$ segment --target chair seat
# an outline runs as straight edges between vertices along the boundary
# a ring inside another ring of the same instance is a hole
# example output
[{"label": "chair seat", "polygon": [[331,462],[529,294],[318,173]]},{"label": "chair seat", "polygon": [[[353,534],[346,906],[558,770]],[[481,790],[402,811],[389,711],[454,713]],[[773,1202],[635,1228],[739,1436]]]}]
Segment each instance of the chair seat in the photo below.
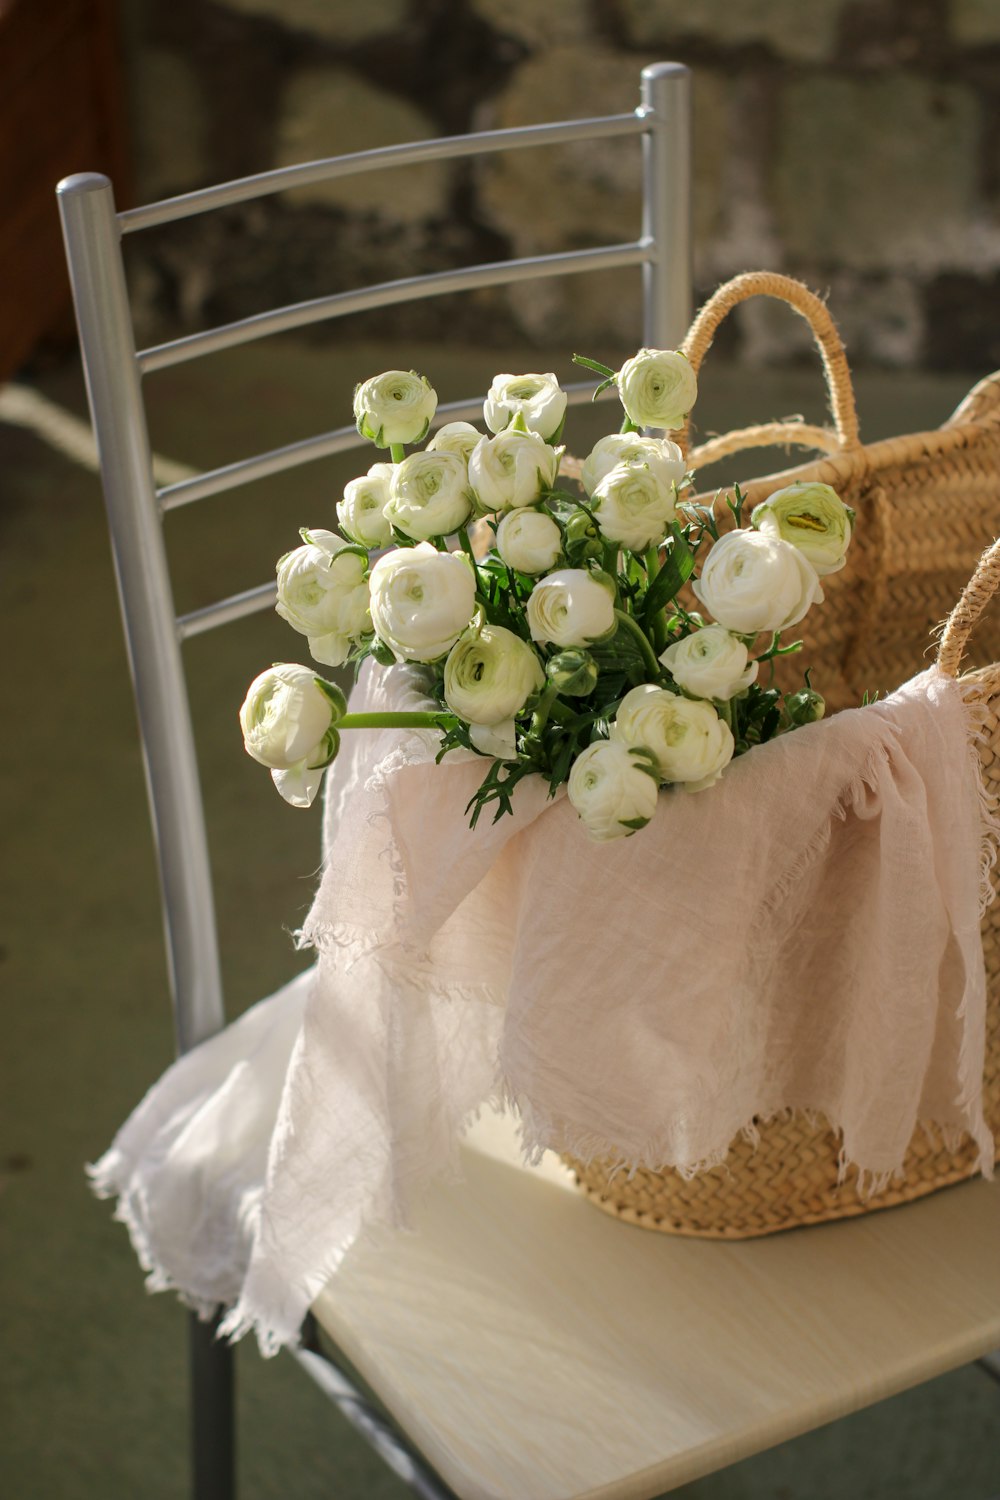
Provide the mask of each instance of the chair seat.
[{"label": "chair seat", "polygon": [[314,1316],[461,1500],[638,1500],[658,1494],[974,1359],[1000,1344],[1000,1189],[978,1180],[898,1209],[736,1244],[679,1239],[626,1225],[596,1211],[576,1190],[568,1171],[552,1156],[534,1170],[521,1166],[512,1121],[492,1115],[479,1122],[463,1147],[464,1183],[432,1189],[418,1218],[418,1233],[355,1249],[313,1307]]}]

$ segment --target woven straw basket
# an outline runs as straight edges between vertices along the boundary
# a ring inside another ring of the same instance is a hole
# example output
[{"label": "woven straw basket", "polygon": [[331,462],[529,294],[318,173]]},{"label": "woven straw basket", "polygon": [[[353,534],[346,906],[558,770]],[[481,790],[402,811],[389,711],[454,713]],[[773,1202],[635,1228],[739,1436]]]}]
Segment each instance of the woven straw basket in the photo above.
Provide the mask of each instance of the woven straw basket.
[{"label": "woven straw basket", "polygon": [[[887,693],[926,667],[932,634],[947,617],[938,652],[940,669],[955,676],[971,629],[1000,583],[1000,541],[982,551],[1000,529],[1000,372],[979,383],[941,429],[862,446],[846,355],[826,306],[801,284],[777,275],[750,272],[721,287],[697,316],[683,347],[697,371],[722,319],[735,304],[759,293],[779,297],[809,321],[822,355],[834,421],[833,430],[786,422],[745,429],[707,442],[690,453],[695,469],[753,446],[793,444],[826,451],[824,458],[741,485],[752,507],[796,479],[828,483],[859,513],[856,538],[844,570],[823,580],[827,604],[803,621],[804,656],[831,710],[859,704],[864,691]],[[600,1161],[585,1165],[567,1157],[581,1188],[598,1208],[634,1224],[666,1232],[711,1238],[745,1238],[896,1206],[975,1175],[976,1150],[968,1140],[952,1152],[920,1128],[911,1139],[903,1176],[875,1195],[861,1197],[853,1180],[838,1185],[839,1139],[832,1129],[798,1115],[759,1123],[759,1144],[736,1137],[724,1164],[687,1181],[671,1169],[610,1174]],[[994,903],[981,923],[988,991],[983,1111],[1000,1144],[1000,903]],[[986,708],[986,729],[979,748],[987,790],[1000,796],[1000,628],[995,618],[980,637],[981,658],[996,663],[970,675]],[[786,685],[802,685],[793,658],[783,664]]]}]

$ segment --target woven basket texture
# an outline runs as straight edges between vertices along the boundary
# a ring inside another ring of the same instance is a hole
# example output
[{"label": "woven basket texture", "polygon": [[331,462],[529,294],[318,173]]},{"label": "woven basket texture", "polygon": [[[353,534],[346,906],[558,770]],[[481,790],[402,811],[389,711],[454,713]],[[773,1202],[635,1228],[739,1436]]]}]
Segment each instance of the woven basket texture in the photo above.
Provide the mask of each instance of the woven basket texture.
[{"label": "woven basket texture", "polygon": [[[785,689],[801,686],[804,665],[832,711],[860,704],[864,694],[886,694],[929,665],[944,620],[951,616],[941,649],[940,664],[954,675],[971,626],[1000,582],[1000,551],[980,556],[1000,530],[1000,371],[979,383],[940,430],[861,444],[846,356],[825,304],[798,283],[770,273],[749,273],[720,288],[698,315],[683,347],[697,371],[719,324],[736,303],[761,293],[783,299],[810,323],[823,359],[834,420],[832,430],[777,422],[725,435],[689,452],[695,469],[756,445],[791,444],[829,450],[805,464],[740,485],[751,509],[776,490],[799,480],[829,484],[857,513],[856,532],[845,569],[824,579],[825,605],[812,610],[796,631],[805,644],[801,655],[782,660],[774,680]],[[903,1176],[878,1194],[862,1197],[852,1179],[838,1185],[840,1141],[833,1129],[797,1114],[759,1124],[758,1144],[736,1137],[724,1164],[687,1181],[673,1170],[608,1173],[606,1165],[567,1159],[581,1188],[599,1208],[635,1224],[671,1233],[726,1239],[745,1238],[896,1206],[975,1175],[975,1151],[969,1140],[953,1152],[920,1127],[911,1141]],[[982,921],[988,992],[984,1111],[1000,1143],[1000,903],[994,903]],[[1000,798],[1000,664],[975,673],[987,712],[986,734],[979,748],[986,786]],[[979,661],[1000,662],[1000,610],[976,634]],[[732,523],[723,501],[715,505],[721,528]]]},{"label": "woven basket texture", "polygon": [[[878,1194],[862,1198],[852,1178],[838,1185],[839,1137],[829,1126],[812,1124],[802,1113],[759,1123],[759,1143],[754,1147],[740,1135],[732,1142],[726,1163],[687,1180],[673,1170],[610,1173],[600,1161],[586,1165],[567,1157],[581,1187],[598,1207],[632,1223],[666,1232],[713,1238],[738,1239],[860,1214],[904,1203],[975,1175],[976,1150],[969,1139],[954,1153],[920,1127],[912,1137],[903,1175]],[[986,1055],[984,1069],[984,1113],[996,1140],[1000,1143],[1000,902],[993,902],[981,921],[988,994]],[[979,749],[987,791],[1000,799],[1000,665],[976,673],[987,716]]]},{"label": "woven basket texture", "polygon": [[[740,482],[750,510],[781,488],[798,481],[828,483],[857,513],[856,533],[843,570],[824,579],[825,606],[813,609],[796,632],[804,642],[803,654],[780,662],[776,680],[781,687],[802,686],[802,665],[809,665],[830,712],[857,705],[865,694],[886,694],[928,665],[934,633],[940,628],[1000,524],[1000,371],[979,382],[941,429],[895,437],[865,446],[860,439],[853,390],[845,352],[826,305],[797,281],[771,273],[746,273],[721,287],[698,314],[683,347],[698,371],[720,324],[737,304],[760,294],[784,301],[810,324],[824,367],[833,418],[833,428],[821,429],[783,421],[733,432],[689,450],[686,431],[679,436],[695,470],[755,446],[779,444],[826,448],[827,453],[802,465],[744,483],[735,461],[729,482]],[[977,638],[983,661],[1000,660],[1000,613]],[[723,527],[732,523],[723,500],[715,508]]]}]

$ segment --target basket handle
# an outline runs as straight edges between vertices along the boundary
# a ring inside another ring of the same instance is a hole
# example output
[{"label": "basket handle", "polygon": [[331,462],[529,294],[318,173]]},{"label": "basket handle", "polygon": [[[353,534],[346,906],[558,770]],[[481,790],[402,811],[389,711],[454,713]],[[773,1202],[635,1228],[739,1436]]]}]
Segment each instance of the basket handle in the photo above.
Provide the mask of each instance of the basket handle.
[{"label": "basket handle", "polygon": [[[822,358],[835,431],[835,451],[852,452],[861,448],[854,394],[846,355],[837,328],[824,302],[800,282],[774,272],[745,272],[722,285],[704,305],[693,322],[681,349],[697,374],[721,322],[734,306],[756,295],[768,295],[787,303],[808,322]],[[798,442],[811,447],[819,430],[792,421],[739,430],[705,445],[698,453],[704,463],[706,449],[714,449],[716,457],[747,447],[773,442]],[[675,436],[686,457],[689,450],[689,421]],[[828,434],[820,446],[831,447]]]},{"label": "basket handle", "polygon": [[983,553],[976,568],[944,626],[937,655],[937,665],[942,672],[951,677],[957,676],[962,657],[972,628],[1000,586],[1000,537]]}]

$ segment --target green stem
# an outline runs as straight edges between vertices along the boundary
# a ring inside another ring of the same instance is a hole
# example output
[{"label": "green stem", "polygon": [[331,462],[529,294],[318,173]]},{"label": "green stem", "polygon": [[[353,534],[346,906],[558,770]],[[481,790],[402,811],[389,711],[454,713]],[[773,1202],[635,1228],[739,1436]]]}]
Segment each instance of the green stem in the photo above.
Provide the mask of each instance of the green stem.
[{"label": "green stem", "polygon": [[558,687],[553,683],[548,683],[542,693],[535,708],[528,732],[530,736],[536,737],[540,735],[546,724],[558,694]]},{"label": "green stem", "polygon": [[661,676],[662,669],[651,644],[645,632],[634,619],[624,611],[615,608],[614,613],[616,620],[630,632],[641,646],[645,663],[655,679]]},{"label": "green stem", "polygon": [[[664,609],[660,609],[654,614],[650,623],[652,629],[654,650],[657,655],[665,648],[667,642],[666,625],[666,614]],[[647,589],[651,586],[660,570],[659,547],[650,547],[645,554],[645,564],[647,579]]]},{"label": "green stem", "polygon": [[779,635],[776,631],[772,637],[771,645],[762,654],[754,659],[758,662],[770,661],[777,657],[796,653],[802,649],[804,641],[800,640],[783,647],[778,644]]},{"label": "green stem", "polygon": [[405,445],[395,443],[390,445],[390,452],[391,462],[394,464],[402,463],[405,457]]},{"label": "green stem", "polygon": [[634,433],[641,433],[642,429],[629,418],[626,413],[620,429],[620,434]]},{"label": "green stem", "polygon": [[393,711],[392,712],[348,713],[338,720],[334,726],[337,730],[390,727],[433,728],[450,729],[459,722],[455,716],[445,712]]}]

